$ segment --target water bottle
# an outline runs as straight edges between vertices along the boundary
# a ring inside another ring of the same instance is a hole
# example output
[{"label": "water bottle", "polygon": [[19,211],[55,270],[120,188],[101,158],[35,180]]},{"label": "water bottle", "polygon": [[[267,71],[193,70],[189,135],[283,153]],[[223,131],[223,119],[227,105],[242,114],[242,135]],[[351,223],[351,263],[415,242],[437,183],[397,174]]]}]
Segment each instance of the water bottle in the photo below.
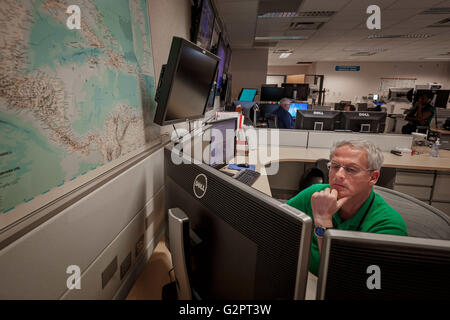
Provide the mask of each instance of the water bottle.
[{"label": "water bottle", "polygon": [[433,157],[439,157],[439,146],[440,144],[439,137],[434,144],[433,143],[432,149],[430,153],[430,156]]}]

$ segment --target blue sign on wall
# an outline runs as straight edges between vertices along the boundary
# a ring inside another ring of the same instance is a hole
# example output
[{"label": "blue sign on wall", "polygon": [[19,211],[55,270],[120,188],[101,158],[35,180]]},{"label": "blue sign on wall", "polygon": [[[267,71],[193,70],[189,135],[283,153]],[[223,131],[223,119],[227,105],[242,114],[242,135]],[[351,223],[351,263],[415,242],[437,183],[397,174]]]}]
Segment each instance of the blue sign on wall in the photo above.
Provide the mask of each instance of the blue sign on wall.
[{"label": "blue sign on wall", "polygon": [[360,66],[336,66],[335,69],[335,71],[360,71]]}]

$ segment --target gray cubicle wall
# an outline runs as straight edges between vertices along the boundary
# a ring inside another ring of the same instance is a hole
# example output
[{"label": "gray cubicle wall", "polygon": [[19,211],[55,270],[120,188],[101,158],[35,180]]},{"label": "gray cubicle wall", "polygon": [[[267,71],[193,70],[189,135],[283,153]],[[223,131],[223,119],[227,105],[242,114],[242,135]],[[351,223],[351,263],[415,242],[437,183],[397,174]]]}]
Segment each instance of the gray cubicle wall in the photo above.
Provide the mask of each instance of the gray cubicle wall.
[{"label": "gray cubicle wall", "polygon": [[321,131],[309,131],[308,143],[308,147],[313,148],[330,148],[335,141],[342,140],[364,139],[375,143],[383,152],[388,152],[396,147],[405,148],[411,148],[412,139],[412,135],[392,134],[380,134],[360,133]]},{"label": "gray cubicle wall", "polygon": [[[162,148],[155,152],[84,197],[12,243],[0,250],[0,299],[101,299],[124,298],[152,253],[155,246],[163,234],[165,228],[164,213],[164,165]],[[81,273],[81,289],[68,290],[67,281],[73,273],[67,273],[67,268],[72,265],[79,266]]]},{"label": "gray cubicle wall", "polygon": [[[307,147],[308,141],[308,135],[309,131],[305,130],[283,129],[262,129],[260,128],[256,130],[258,137],[262,137],[267,134],[267,144],[272,145],[299,147]],[[258,138],[258,146],[265,146],[265,141]]]}]

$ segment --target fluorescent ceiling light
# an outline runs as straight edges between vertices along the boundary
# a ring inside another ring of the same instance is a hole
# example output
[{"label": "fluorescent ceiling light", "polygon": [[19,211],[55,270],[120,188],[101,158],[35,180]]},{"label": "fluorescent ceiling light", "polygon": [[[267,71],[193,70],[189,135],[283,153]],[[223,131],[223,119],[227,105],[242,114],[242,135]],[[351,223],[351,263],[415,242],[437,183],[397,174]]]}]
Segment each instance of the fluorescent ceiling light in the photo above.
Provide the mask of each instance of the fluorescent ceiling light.
[{"label": "fluorescent ceiling light", "polygon": [[281,59],[287,58],[293,53],[288,53],[290,52],[286,53],[281,53],[279,57]]},{"label": "fluorescent ceiling light", "polygon": [[450,60],[450,57],[427,57],[425,58],[422,59],[429,60]]}]

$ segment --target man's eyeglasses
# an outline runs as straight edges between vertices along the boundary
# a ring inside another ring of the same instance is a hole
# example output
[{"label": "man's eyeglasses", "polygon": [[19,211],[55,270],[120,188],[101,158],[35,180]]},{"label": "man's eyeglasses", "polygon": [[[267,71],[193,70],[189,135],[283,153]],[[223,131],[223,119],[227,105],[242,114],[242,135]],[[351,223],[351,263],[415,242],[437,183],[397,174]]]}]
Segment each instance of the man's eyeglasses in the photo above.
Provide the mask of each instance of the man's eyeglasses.
[{"label": "man's eyeglasses", "polygon": [[337,172],[341,167],[344,168],[345,172],[348,174],[353,176],[359,174],[360,172],[367,171],[365,172],[375,171],[372,169],[363,169],[355,165],[345,166],[346,165],[341,165],[333,161],[331,161],[327,163],[327,168],[332,171]]}]

